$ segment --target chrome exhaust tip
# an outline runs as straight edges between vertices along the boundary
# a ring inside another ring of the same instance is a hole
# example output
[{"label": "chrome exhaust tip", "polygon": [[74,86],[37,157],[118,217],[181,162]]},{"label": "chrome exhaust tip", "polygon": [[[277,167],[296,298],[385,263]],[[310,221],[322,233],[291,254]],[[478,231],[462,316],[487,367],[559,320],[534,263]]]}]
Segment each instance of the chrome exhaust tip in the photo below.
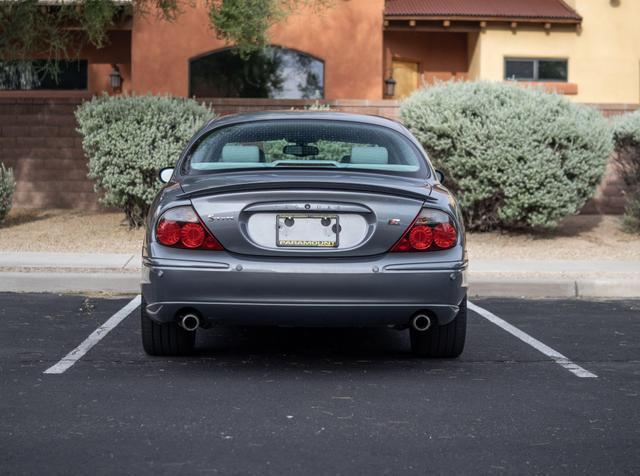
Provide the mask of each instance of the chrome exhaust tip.
[{"label": "chrome exhaust tip", "polygon": [[411,321],[411,325],[414,330],[421,332],[427,331],[432,325],[432,320],[430,316],[426,314],[420,313],[414,316]]},{"label": "chrome exhaust tip", "polygon": [[178,320],[179,326],[188,331],[194,331],[201,325],[200,318],[196,314],[192,313],[188,313],[181,316]]}]

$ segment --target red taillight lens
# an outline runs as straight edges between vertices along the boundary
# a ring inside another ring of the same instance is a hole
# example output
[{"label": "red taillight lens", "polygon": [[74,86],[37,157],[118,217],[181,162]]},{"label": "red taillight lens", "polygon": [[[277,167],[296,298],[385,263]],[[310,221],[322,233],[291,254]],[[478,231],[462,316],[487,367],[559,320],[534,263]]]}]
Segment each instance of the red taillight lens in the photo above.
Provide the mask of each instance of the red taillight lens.
[{"label": "red taillight lens", "polygon": [[172,246],[176,244],[180,241],[181,229],[180,225],[174,221],[161,220],[158,224],[157,228],[156,233],[157,238],[160,243],[166,246]]},{"label": "red taillight lens", "polygon": [[442,250],[452,248],[457,242],[457,230],[451,218],[447,213],[437,210],[424,208],[405,232],[399,241],[392,247],[391,252],[408,252],[431,251]]},{"label": "red taillight lens", "polygon": [[156,237],[158,242],[163,245],[179,248],[217,250],[222,250],[224,249],[214,236],[207,230],[192,207],[187,206],[173,208],[169,210],[162,215],[156,226]]},{"label": "red taillight lens", "polygon": [[181,241],[184,246],[192,249],[199,248],[204,242],[206,233],[202,225],[198,223],[187,223],[182,226],[181,231]]},{"label": "red taillight lens", "polygon": [[454,246],[457,240],[457,235],[455,227],[449,223],[439,223],[434,228],[434,241],[437,246],[441,249],[446,249],[450,248]]},{"label": "red taillight lens", "polygon": [[430,247],[433,242],[433,234],[432,230],[429,226],[423,225],[419,225],[412,227],[409,233],[409,243],[413,249],[420,250],[420,251],[425,250]]}]

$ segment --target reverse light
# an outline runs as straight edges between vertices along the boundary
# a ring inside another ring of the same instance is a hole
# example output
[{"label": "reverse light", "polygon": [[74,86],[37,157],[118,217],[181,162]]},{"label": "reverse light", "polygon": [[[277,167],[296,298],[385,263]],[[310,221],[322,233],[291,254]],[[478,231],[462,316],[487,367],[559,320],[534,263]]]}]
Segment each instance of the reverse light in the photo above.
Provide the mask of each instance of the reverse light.
[{"label": "reverse light", "polygon": [[427,208],[423,208],[411,225],[408,228],[398,242],[391,248],[390,252],[409,252],[432,251],[442,250],[454,247],[457,242],[457,230],[450,215],[441,211]]},{"label": "reverse light", "polygon": [[202,223],[195,211],[191,206],[182,206],[167,210],[160,218],[156,227],[156,239],[162,245],[176,248],[191,249],[220,250],[224,249],[218,241]]}]

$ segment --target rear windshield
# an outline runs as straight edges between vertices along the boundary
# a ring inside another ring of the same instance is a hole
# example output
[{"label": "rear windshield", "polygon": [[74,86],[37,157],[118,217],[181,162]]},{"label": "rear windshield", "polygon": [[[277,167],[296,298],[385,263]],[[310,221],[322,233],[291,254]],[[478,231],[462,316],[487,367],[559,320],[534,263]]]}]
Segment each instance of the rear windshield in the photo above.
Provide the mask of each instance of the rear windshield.
[{"label": "rear windshield", "polygon": [[217,129],[199,139],[189,151],[184,169],[186,173],[201,174],[227,170],[289,168],[354,170],[418,176],[428,176],[428,169],[421,153],[411,142],[400,133],[384,127],[343,121],[307,120],[277,120],[238,124]]}]

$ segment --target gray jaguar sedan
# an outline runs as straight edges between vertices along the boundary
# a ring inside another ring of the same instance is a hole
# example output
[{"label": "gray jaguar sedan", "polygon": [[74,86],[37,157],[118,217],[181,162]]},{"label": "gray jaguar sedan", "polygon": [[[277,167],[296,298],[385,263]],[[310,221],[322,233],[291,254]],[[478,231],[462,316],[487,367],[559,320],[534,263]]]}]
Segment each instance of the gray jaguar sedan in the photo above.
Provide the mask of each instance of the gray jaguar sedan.
[{"label": "gray jaguar sedan", "polygon": [[467,264],[463,223],[456,199],[443,185],[443,175],[434,169],[419,142],[401,124],[380,117],[326,112],[282,112],[229,116],[211,121],[193,136],[174,168],[161,170],[161,180],[167,183],[151,206],[143,252],[141,324],[144,350],[151,355],[180,355],[192,352],[197,329],[220,325],[331,327],[384,326],[409,331],[412,349],[417,356],[447,358],[459,356],[464,347],[466,330]]}]

